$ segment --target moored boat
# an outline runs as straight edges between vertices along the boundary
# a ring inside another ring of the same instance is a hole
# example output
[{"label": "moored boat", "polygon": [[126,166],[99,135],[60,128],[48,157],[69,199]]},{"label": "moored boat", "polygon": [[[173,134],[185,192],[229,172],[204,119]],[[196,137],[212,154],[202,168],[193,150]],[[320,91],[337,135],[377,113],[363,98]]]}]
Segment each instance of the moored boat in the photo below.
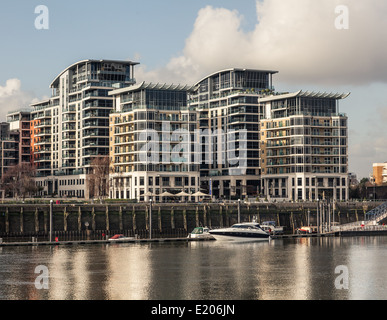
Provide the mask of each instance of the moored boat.
[{"label": "moored boat", "polygon": [[266,232],[262,229],[258,223],[254,222],[248,222],[246,223],[241,223],[235,224],[227,228],[213,229],[208,232],[217,240],[224,241],[265,241],[270,239],[270,234]]},{"label": "moored boat", "polygon": [[284,227],[276,225],[275,221],[265,221],[260,224],[260,226],[262,229],[270,234],[276,235],[285,233],[284,232]]},{"label": "moored boat", "polygon": [[193,229],[193,230],[188,236],[188,238],[205,239],[214,239],[214,238],[209,232],[210,229],[207,227],[197,227]]},{"label": "moored boat", "polygon": [[297,233],[300,234],[308,234],[317,233],[318,231],[318,227],[316,226],[302,226],[301,228],[297,229]]}]

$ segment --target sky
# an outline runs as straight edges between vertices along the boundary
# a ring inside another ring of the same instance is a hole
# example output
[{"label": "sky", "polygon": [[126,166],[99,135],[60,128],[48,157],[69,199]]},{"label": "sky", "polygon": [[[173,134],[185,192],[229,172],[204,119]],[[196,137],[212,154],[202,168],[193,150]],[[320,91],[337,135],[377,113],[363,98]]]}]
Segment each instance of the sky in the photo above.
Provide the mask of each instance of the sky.
[{"label": "sky", "polygon": [[[323,0],[197,0],[193,1],[175,0],[113,0],[109,1],[91,0],[74,1],[40,0],[0,0],[0,120],[4,122],[7,112],[27,107],[32,103],[49,97],[51,93],[49,86],[52,80],[69,65],[84,59],[108,59],[127,60],[139,62],[135,74],[137,82],[141,81],[167,83],[193,84],[210,73],[229,67],[250,68],[279,71],[273,79],[276,90],[280,92],[305,91],[351,93],[349,97],[340,102],[340,112],[347,114],[349,119],[349,170],[357,174],[358,178],[367,177],[372,171],[372,163],[387,161],[387,103],[385,98],[387,90],[387,0]],[[47,6],[47,14],[34,10],[41,5]],[[47,22],[47,29],[38,29],[37,24]]]}]

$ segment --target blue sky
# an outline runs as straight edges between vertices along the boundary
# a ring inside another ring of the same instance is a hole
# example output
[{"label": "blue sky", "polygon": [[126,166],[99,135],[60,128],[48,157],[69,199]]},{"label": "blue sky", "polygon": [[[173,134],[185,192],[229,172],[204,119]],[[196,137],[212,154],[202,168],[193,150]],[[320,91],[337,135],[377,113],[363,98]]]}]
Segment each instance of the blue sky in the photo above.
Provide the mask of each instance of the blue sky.
[{"label": "blue sky", "polygon": [[[135,1],[125,0],[97,1],[83,0],[79,1],[1,0],[0,5],[0,25],[2,44],[1,56],[2,60],[0,80],[1,85],[8,79],[15,77],[22,80],[23,89],[34,91],[37,95],[49,94],[48,86],[53,78],[70,64],[86,58],[129,59],[134,60],[138,57],[151,68],[159,67],[167,63],[171,56],[182,50],[184,46],[184,39],[189,36],[199,10],[209,4],[234,10],[237,6],[239,11],[246,16],[245,27],[249,27],[248,22],[255,20],[255,1],[246,1],[242,6],[236,1],[187,1],[175,0],[159,1],[149,0]],[[34,13],[37,5],[46,5],[49,10],[49,30],[37,30],[34,26],[35,18],[39,15]]]},{"label": "blue sky", "polygon": [[[2,0],[0,4],[0,121],[4,120],[7,111],[14,110],[50,95],[49,83],[63,70],[76,61],[89,58],[134,60],[141,63],[136,72],[137,81],[168,82],[191,84],[208,74],[222,68],[237,67],[277,70],[281,72],[273,78],[277,91],[295,91],[300,89],[314,91],[341,92],[351,92],[350,96],[340,104],[341,110],[349,115],[349,149],[350,171],[354,171],[360,177],[368,176],[372,169],[372,162],[387,162],[386,131],[387,109],[385,96],[387,77],[387,24],[385,17],[387,10],[387,2],[383,0],[360,1],[356,0],[258,0],[197,0],[193,1],[175,0],[151,0],[139,1],[123,0],[101,1],[82,0],[78,1]],[[37,30],[34,25],[37,15],[34,11],[38,5],[45,5],[49,10],[49,30]],[[343,3],[349,10],[349,29],[340,31],[334,26],[338,15],[334,9]]]}]

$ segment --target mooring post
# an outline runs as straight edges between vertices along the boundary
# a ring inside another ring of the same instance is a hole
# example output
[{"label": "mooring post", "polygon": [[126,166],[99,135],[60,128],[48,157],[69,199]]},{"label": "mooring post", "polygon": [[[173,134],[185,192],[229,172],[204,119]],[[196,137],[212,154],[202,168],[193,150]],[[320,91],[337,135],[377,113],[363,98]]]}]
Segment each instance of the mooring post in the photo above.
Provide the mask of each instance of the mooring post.
[{"label": "mooring post", "polygon": [[149,215],[149,239],[152,239],[152,199],[150,199]]},{"label": "mooring post", "polygon": [[64,225],[64,231],[67,232],[67,220],[68,214],[66,209],[66,205],[64,209],[63,217],[64,221],[63,219]]},{"label": "mooring post", "polygon": [[38,212],[38,208],[36,207],[34,216],[35,224],[35,232],[38,233],[39,231],[39,223]]},{"label": "mooring post", "polygon": [[158,219],[159,229],[161,233],[163,229],[162,226],[161,211],[161,207],[159,205],[158,210]]},{"label": "mooring post", "polygon": [[24,224],[23,220],[24,222],[23,206],[21,206],[20,215],[20,233],[23,233],[24,231]]},{"label": "mooring post", "polygon": [[9,232],[9,211],[8,207],[6,207],[5,216],[5,228],[7,235]]},{"label": "mooring post", "polygon": [[197,206],[196,205],[195,218],[196,227],[199,227],[200,226],[199,217],[199,211]]},{"label": "mooring post", "polygon": [[119,209],[119,229],[122,230],[123,230],[123,226],[122,213],[122,206],[120,206]]},{"label": "mooring post", "polygon": [[50,225],[49,238],[49,242],[52,242],[52,237],[53,225],[52,221],[53,223],[53,200],[50,200],[50,222],[49,220]]},{"label": "mooring post", "polygon": [[240,208],[241,204],[241,200],[239,198],[238,201],[238,223],[240,223],[240,219],[241,207]]}]

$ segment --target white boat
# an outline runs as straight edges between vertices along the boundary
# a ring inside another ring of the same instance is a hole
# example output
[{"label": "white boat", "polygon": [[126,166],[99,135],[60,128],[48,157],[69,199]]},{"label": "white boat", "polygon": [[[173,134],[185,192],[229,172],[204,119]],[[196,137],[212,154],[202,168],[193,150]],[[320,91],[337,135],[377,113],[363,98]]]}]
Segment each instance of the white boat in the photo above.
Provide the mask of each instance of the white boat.
[{"label": "white boat", "polygon": [[284,232],[284,227],[276,225],[275,221],[264,221],[266,222],[262,222],[260,226],[262,229],[270,234],[274,234],[272,235],[279,234],[283,234]]},{"label": "white boat", "polygon": [[214,239],[214,238],[209,232],[210,229],[207,227],[197,227],[193,229],[193,230],[188,236],[188,238],[205,239]]},{"label": "white boat", "polygon": [[213,229],[208,232],[217,240],[224,241],[250,241],[248,242],[255,241],[264,241],[270,239],[270,234],[266,232],[262,229],[258,223],[254,222],[249,222],[245,223],[241,223],[235,224],[228,228]]}]

